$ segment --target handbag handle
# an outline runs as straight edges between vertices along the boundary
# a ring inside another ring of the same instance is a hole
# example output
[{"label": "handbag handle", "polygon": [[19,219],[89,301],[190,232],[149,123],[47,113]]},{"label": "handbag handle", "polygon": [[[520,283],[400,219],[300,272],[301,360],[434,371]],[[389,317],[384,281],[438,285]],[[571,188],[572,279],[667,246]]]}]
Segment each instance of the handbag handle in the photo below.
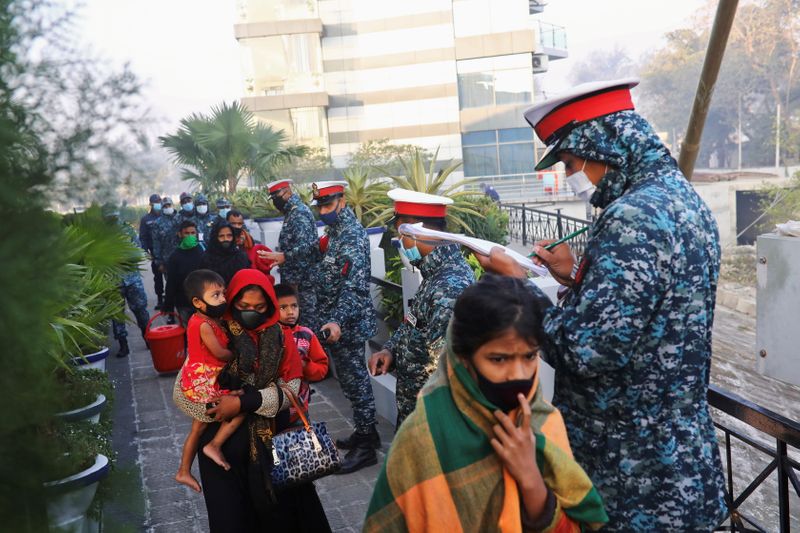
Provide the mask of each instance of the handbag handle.
[{"label": "handbag handle", "polygon": [[299,404],[299,402],[295,394],[288,385],[282,384],[283,385],[278,385],[283,392],[297,412],[303,423],[306,431],[313,432],[313,430],[302,408]]}]

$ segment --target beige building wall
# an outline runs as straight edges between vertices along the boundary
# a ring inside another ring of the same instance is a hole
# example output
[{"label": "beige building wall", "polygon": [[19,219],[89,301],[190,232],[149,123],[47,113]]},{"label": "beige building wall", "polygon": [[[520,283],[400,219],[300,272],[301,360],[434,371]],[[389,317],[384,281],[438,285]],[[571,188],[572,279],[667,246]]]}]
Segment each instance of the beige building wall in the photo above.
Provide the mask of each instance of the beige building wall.
[{"label": "beige building wall", "polygon": [[523,127],[522,111],[532,104],[533,86],[531,55],[539,47],[535,20],[530,17],[528,0],[407,0],[401,3],[384,0],[238,0],[239,24],[233,29],[242,46],[245,69],[244,102],[263,121],[285,129],[294,141],[328,148],[336,166],[347,166],[350,154],[363,142],[386,138],[395,143],[414,144],[439,152],[439,159],[463,159],[462,133]]}]

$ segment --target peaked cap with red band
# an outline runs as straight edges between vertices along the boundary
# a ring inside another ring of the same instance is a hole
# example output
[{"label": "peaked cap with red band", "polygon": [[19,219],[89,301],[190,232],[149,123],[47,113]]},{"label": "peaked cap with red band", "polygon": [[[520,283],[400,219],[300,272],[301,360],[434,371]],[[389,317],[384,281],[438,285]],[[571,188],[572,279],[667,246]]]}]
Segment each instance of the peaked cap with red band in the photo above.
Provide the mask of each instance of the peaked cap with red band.
[{"label": "peaked cap with red band", "polygon": [[557,153],[560,142],[575,127],[586,122],[615,112],[634,109],[630,89],[640,83],[636,77],[623,79],[580,84],[570,90],[536,104],[524,113],[525,118],[534,130],[541,141],[549,147],[536,166],[536,170],[547,168],[558,162]]},{"label": "peaked cap with red band", "polygon": [[418,218],[444,218],[447,214],[447,206],[454,202],[451,198],[412,191],[400,188],[396,188],[388,191],[387,195],[394,201],[394,208],[396,216],[408,216]]},{"label": "peaked cap with red band", "polygon": [[293,183],[293,180],[289,179],[282,179],[284,180],[279,180],[271,182],[267,185],[269,194],[272,194],[282,189],[290,187]]},{"label": "peaked cap with red band", "polygon": [[310,205],[324,205],[335,199],[336,195],[342,195],[348,182],[344,181],[319,181],[311,184],[313,200]]}]

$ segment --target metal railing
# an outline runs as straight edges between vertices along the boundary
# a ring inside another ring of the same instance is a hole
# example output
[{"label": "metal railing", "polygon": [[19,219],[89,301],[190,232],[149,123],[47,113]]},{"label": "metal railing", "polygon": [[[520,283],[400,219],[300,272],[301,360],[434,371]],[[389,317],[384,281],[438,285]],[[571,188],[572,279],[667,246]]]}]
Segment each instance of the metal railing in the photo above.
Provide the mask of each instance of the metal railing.
[{"label": "metal railing", "polygon": [[[724,389],[711,385],[708,394],[708,399],[711,406],[746,424],[759,432],[767,435],[775,440],[774,448],[759,442],[750,435],[746,435],[716,420],[714,425],[724,433],[726,468],[726,499],[729,515],[725,520],[730,523],[718,526],[717,531],[752,532],[764,532],[769,531],[754,518],[740,510],[743,504],[773,473],[777,471],[778,487],[779,532],[789,533],[791,525],[789,483],[800,498],[800,485],[797,474],[800,469],[800,463],[788,456],[788,446],[800,450],[800,423],[788,419]],[[737,496],[735,491],[732,459],[731,436],[755,450],[764,454],[772,460]]]},{"label": "metal railing", "polygon": [[576,196],[566,184],[563,170],[554,170],[538,173],[491,175],[470,178],[477,182],[464,186],[465,190],[481,192],[480,185],[485,184],[491,185],[497,192],[502,202],[530,202],[575,200]]},{"label": "metal railing", "polygon": [[567,49],[567,34],[564,27],[553,24],[547,22],[539,21],[539,41],[542,46],[546,48],[563,49],[563,50]]},{"label": "metal railing", "polygon": [[[545,211],[528,207],[524,204],[501,204],[500,208],[509,215],[508,229],[510,239],[520,242],[525,246],[539,240],[546,239],[558,239],[586,226],[592,224],[589,221],[562,215],[560,209],[556,209],[555,212]],[[588,238],[588,233],[583,233],[570,242],[570,246],[578,257],[582,257]]]}]

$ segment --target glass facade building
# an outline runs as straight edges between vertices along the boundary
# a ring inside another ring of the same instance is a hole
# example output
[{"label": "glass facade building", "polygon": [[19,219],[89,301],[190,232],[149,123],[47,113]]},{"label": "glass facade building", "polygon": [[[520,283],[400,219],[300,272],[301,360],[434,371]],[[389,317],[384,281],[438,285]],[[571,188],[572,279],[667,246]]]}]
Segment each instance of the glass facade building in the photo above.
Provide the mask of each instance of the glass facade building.
[{"label": "glass facade building", "polygon": [[535,101],[535,75],[532,69],[533,54],[546,54],[551,61],[567,55],[564,29],[539,21],[540,5],[535,10],[529,0],[407,0],[401,3],[384,0],[238,0],[235,33],[241,45],[244,77],[243,102],[259,119],[284,130],[294,142],[326,148],[337,167],[347,166],[350,154],[366,141],[388,138],[395,143],[420,145],[432,151],[438,148],[440,160],[464,160],[463,174],[472,177],[515,176],[533,172],[535,152],[532,133],[521,113]]}]

